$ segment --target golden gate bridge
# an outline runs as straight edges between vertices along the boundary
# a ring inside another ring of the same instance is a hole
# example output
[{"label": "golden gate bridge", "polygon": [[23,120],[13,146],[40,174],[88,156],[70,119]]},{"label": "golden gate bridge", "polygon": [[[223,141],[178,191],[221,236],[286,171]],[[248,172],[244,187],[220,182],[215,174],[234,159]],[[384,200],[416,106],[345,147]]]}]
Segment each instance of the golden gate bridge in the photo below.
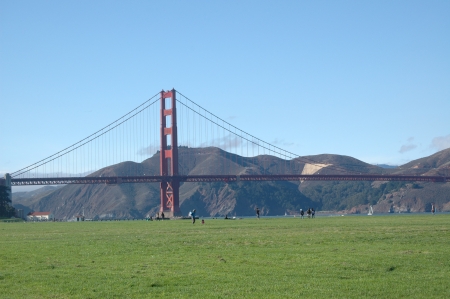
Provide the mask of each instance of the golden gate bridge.
[{"label": "golden gate bridge", "polygon": [[[229,183],[241,181],[410,181],[433,182],[450,182],[450,176],[402,175],[378,174],[368,169],[362,170],[351,164],[346,168],[330,164],[319,163],[306,157],[302,157],[260,139],[234,126],[200,106],[176,90],[161,91],[142,104],[110,124],[72,145],[48,157],[5,176],[6,185],[15,186],[71,184],[97,184],[160,183],[160,212],[164,212],[166,216],[176,216],[181,214],[179,206],[179,192],[180,184],[186,182],[224,182]],[[205,148],[212,147],[219,149],[219,158],[211,169],[210,163],[200,174],[192,173],[192,166],[202,153],[189,151],[189,148]],[[155,174],[156,167],[146,168],[138,161],[143,161],[155,155],[159,155],[159,172]],[[116,173],[107,168],[112,165],[120,165],[123,173]],[[307,164],[313,167],[312,174],[304,171]],[[269,156],[277,158],[269,160]],[[238,170],[235,165],[242,166]]]}]

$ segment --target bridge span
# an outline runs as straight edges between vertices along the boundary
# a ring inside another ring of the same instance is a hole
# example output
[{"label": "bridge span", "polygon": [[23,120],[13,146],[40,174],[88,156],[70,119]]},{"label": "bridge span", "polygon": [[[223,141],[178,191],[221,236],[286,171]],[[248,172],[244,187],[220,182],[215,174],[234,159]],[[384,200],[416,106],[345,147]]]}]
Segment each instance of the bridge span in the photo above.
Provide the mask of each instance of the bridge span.
[{"label": "bridge span", "polygon": [[71,184],[108,184],[112,185],[116,184],[133,183],[159,183],[164,182],[168,183],[176,181],[177,182],[222,182],[229,183],[241,181],[400,181],[423,182],[450,182],[450,176],[419,176],[397,175],[369,175],[365,174],[359,175],[298,175],[293,174],[289,175],[205,175],[151,176],[129,176],[107,177],[71,177],[49,178],[33,178],[11,179],[11,186],[48,185]]}]

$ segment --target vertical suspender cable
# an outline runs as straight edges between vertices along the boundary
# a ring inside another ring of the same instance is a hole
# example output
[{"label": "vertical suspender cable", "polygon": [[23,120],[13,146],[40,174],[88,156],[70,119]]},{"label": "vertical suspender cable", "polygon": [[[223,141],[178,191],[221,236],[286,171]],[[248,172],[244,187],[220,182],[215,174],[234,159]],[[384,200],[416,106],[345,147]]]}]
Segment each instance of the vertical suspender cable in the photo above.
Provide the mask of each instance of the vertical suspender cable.
[{"label": "vertical suspender cable", "polygon": [[[146,111],[146,116],[144,119],[144,124],[143,124],[145,129],[144,138],[144,147],[145,153],[144,151],[145,156],[145,160],[146,159],[150,158],[150,152],[149,137],[150,131],[148,127],[149,121],[149,115],[150,109],[149,107]],[[148,150],[147,152],[147,148],[148,146]]]},{"label": "vertical suspender cable", "polygon": [[126,126],[125,130],[126,148],[126,169],[127,175],[128,177],[130,173],[129,156],[129,151],[130,153],[129,146],[129,126],[128,119],[125,123]]},{"label": "vertical suspender cable", "polygon": [[[191,119],[190,114],[191,113],[190,110],[187,110],[187,121],[186,119],[187,125],[187,134],[189,150],[189,161],[193,161],[192,158],[192,144],[191,133],[190,135],[191,129],[190,130],[191,125],[190,120]],[[191,170],[192,169],[191,167],[192,163],[189,163],[189,168],[187,169]],[[185,101],[187,101],[186,98]]]},{"label": "vertical suspender cable", "polygon": [[121,133],[120,143],[121,149],[120,158],[122,165],[121,169],[122,173],[123,177],[124,176],[126,175],[125,162],[126,159],[125,158],[125,123],[122,123],[121,126]]},{"label": "vertical suspender cable", "polygon": [[239,165],[239,136],[235,127],[235,131],[234,135],[235,134],[234,138],[235,142],[235,157],[237,169],[238,169]]},{"label": "vertical suspender cable", "polygon": [[140,114],[140,113],[133,118],[135,119],[134,122],[135,132],[134,137],[135,139],[133,143],[134,147],[134,151],[135,173],[134,175],[138,175],[139,168],[138,161],[138,148],[139,136],[138,123],[138,118]]}]

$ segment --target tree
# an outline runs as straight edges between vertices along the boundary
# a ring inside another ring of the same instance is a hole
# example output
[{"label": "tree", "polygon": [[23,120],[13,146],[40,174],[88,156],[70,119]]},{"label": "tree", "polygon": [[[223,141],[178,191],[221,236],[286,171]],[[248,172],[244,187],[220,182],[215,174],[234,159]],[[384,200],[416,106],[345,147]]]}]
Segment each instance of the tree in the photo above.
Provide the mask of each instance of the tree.
[{"label": "tree", "polygon": [[8,187],[0,185],[0,217],[9,217],[14,216],[15,211],[14,207],[11,206],[11,199],[9,198],[10,190]]}]

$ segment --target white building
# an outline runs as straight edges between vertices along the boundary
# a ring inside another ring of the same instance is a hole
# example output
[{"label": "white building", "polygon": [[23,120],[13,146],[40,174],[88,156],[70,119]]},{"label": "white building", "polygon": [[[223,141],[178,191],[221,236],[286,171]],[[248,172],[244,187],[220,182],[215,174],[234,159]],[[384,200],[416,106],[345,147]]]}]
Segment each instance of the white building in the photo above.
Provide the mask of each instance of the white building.
[{"label": "white building", "polygon": [[27,215],[28,220],[33,221],[47,221],[52,220],[54,219],[54,215],[50,212],[32,212]]}]

